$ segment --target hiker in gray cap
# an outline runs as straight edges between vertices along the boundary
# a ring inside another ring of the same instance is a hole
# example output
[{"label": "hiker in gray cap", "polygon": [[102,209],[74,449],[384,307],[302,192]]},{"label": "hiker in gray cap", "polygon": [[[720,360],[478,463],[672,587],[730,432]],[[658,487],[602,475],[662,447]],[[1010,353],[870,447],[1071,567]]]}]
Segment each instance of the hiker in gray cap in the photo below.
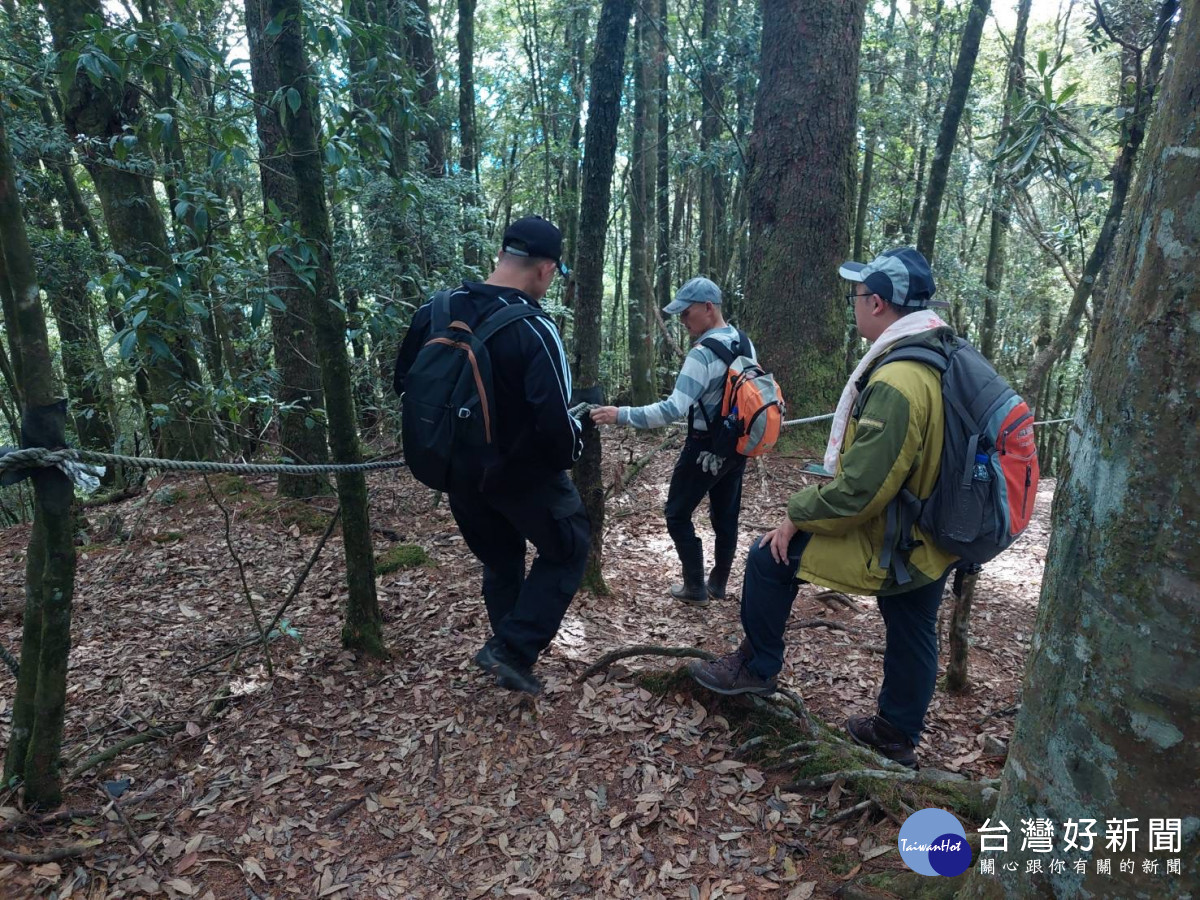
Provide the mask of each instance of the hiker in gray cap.
[{"label": "hiker in gray cap", "polygon": [[[707,278],[697,277],[686,282],[663,312],[668,315],[677,314],[695,343],[685,358],[672,394],[663,401],[642,407],[599,407],[590,412],[594,423],[604,425],[627,425],[643,429],[658,428],[687,417],[689,432],[674,469],[665,508],[667,527],[680,559],[684,580],[670,587],[671,598],[697,606],[706,606],[711,599],[723,600],[736,549],[745,457],[735,453],[724,459],[712,453],[712,432],[719,420],[729,361],[739,355],[755,359],[755,349],[744,333],[726,323],[721,312],[722,294],[717,285]],[[709,499],[711,524],[715,533],[714,563],[706,581],[702,543],[692,523],[693,513],[706,494]]]},{"label": "hiker in gray cap", "polygon": [[[846,262],[839,268],[859,332],[872,345],[846,383],[834,417],[824,463],[834,477],[826,483],[809,485],[791,496],[781,523],[753,545],[747,557],[741,603],[741,622],[745,637],[738,649],[721,659],[688,667],[695,681],[718,694],[774,693],[784,661],[786,627],[800,580],[850,594],[875,596],[887,631],[877,714],[849,716],[845,726],[853,740],[904,766],[917,769],[916,751],[937,677],[937,613],[948,574],[958,557],[937,545],[919,525],[902,542],[888,543],[890,505],[904,490],[921,502],[929,497],[939,477],[945,420],[940,375],[935,368],[904,353],[914,348],[935,348],[954,333],[929,307],[941,305],[927,261],[917,250],[905,247],[883,253],[869,264]],[[906,566],[888,565],[903,555]]]}]

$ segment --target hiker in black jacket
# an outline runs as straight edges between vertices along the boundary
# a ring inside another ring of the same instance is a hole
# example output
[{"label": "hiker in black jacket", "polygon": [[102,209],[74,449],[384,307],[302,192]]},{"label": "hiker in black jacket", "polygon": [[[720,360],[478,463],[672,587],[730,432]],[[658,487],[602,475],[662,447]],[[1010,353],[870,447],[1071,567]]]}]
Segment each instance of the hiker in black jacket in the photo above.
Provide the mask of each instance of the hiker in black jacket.
[{"label": "hiker in black jacket", "polygon": [[[582,450],[580,425],[568,412],[573,383],[565,352],[554,322],[544,314],[518,320],[487,339],[495,397],[494,426],[501,459],[478,490],[451,491],[449,505],[467,545],[483,565],[482,590],[493,634],[474,660],[504,688],[537,694],[542,686],[531,670],[540,652],[551,643],[582,578],[590,543],[590,525],[580,497],[566,471],[574,465]],[[488,316],[506,305],[520,303],[538,307],[557,273],[566,274],[559,228],[533,215],[514,222],[506,229],[495,269],[484,284],[467,281],[449,293],[450,315],[475,330]],[[394,383],[398,395],[404,393],[405,379],[431,332],[431,302],[416,311],[397,358]],[[525,574],[526,542],[533,542],[538,554]]]}]

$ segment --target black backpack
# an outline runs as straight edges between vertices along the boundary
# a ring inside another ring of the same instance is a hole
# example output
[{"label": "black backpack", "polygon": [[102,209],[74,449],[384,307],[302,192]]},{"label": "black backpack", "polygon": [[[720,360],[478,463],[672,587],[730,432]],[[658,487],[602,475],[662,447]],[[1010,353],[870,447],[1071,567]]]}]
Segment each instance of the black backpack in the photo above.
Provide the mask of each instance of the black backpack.
[{"label": "black backpack", "polygon": [[402,400],[402,438],[406,464],[416,479],[433,489],[452,492],[480,490],[487,472],[503,461],[497,443],[496,419],[491,362],[486,341],[500,329],[520,319],[545,315],[537,308],[521,302],[503,306],[488,315],[473,331],[464,321],[450,319],[450,291],[441,291],[432,298],[430,333],[405,378]]}]

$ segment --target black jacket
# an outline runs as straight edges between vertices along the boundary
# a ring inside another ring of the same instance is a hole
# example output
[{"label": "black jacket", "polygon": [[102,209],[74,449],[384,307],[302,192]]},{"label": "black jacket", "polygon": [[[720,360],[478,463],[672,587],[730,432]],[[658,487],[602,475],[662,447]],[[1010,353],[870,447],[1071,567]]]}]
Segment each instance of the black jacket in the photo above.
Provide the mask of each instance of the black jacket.
[{"label": "black jacket", "polygon": [[[573,385],[563,343],[552,320],[544,315],[520,320],[504,327],[487,341],[491,361],[496,408],[497,443],[505,461],[489,482],[519,488],[521,479],[540,479],[572,467],[582,451],[580,425],[568,412]],[[536,302],[517,290],[473,282],[465,282],[450,293],[451,318],[461,320],[474,330],[492,312],[509,303],[525,303],[540,309]],[[398,395],[404,392],[405,377],[431,333],[431,303],[426,303],[416,311],[400,348],[395,369],[394,386]]]}]

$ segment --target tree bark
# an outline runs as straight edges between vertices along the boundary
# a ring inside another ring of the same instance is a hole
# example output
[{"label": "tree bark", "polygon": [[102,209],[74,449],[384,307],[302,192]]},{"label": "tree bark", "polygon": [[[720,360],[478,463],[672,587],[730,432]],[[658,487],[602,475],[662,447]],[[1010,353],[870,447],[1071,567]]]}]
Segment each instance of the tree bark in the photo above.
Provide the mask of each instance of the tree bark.
[{"label": "tree bark", "polygon": [[837,273],[849,250],[856,170],[856,121],[858,62],[865,7],[863,0],[833,4],[809,0],[764,0],[763,13],[762,70],[750,148],[749,197],[751,249],[744,322],[765,366],[774,372],[789,403],[789,411],[802,415],[831,409],[843,386],[844,285]]},{"label": "tree bark", "polygon": [[417,129],[418,139],[426,144],[425,172],[432,177],[440,177],[444,174],[446,159],[446,140],[438,109],[438,77],[437,60],[434,47],[429,0],[410,0],[417,14],[404,18],[412,64],[418,79],[417,101],[423,117]]},{"label": "tree bark", "polygon": [[1037,353],[1029,367],[1023,387],[1023,396],[1036,400],[1041,391],[1042,384],[1054,362],[1075,342],[1080,322],[1096,281],[1114,243],[1121,224],[1123,211],[1134,173],[1135,163],[1144,138],[1171,30],[1169,25],[1178,7],[1178,0],[1164,0],[1158,15],[1159,29],[1146,67],[1141,91],[1137,93],[1134,111],[1127,117],[1128,127],[1122,147],[1110,173],[1112,184],[1109,206],[1095,244],[1074,287],[1071,303],[1056,335],[1050,345]]},{"label": "tree bark", "polygon": [[982,33],[990,6],[990,0],[973,0],[963,32],[956,64],[930,168],[922,212],[917,248],[932,264],[940,214],[950,165],[959,126],[965,107],[978,53]]},{"label": "tree bark", "polygon": [[[283,25],[271,48],[284,98],[279,107],[295,184],[308,186],[298,193],[299,231],[315,261],[314,290],[310,312],[320,366],[329,423],[329,439],[334,462],[350,465],[361,461],[348,356],[346,349],[346,318],[338,302],[338,291],[331,252],[332,242],[319,145],[318,96],[305,53],[302,36],[305,21],[299,0],[267,0],[267,18]],[[386,656],[376,592],[374,562],[365,477],[361,472],[338,472],[336,479],[341,508],[348,592],[342,636],[343,646],[377,656]],[[291,103],[286,101],[290,89],[299,94]]]},{"label": "tree bark", "polygon": [[470,179],[473,188],[464,195],[464,204],[470,212],[464,219],[464,263],[470,267],[478,267],[481,263],[480,247],[471,240],[473,211],[478,204],[478,179],[474,68],[474,22],[477,0],[458,0],[458,28],[457,33],[459,85],[460,167],[464,178]]},{"label": "tree bark", "polygon": [[[36,806],[54,806],[61,801],[60,753],[66,698],[66,683],[70,641],[70,619],[75,569],[72,482],[57,468],[38,468],[32,474],[35,498],[34,521],[26,556],[26,593],[20,673],[13,708],[11,733],[5,761],[5,782],[17,777],[23,781],[26,802]],[[58,447],[65,445],[65,401],[60,399],[35,272],[35,263],[25,228],[3,113],[0,104],[0,250],[13,300],[4,309],[7,333],[21,381],[20,390],[23,399],[22,446]]]},{"label": "tree bark", "polygon": [[[1022,698],[994,817],[1013,828],[1004,863],[1016,863],[1017,872],[973,877],[969,892],[976,896],[1107,896],[1119,876],[1122,896],[1187,896],[1200,886],[1195,827],[1184,823],[1181,845],[1170,852],[1149,852],[1148,817],[1187,819],[1200,805],[1194,774],[1200,770],[1200,720],[1195,711],[1200,689],[1200,617],[1195,615],[1200,589],[1200,467],[1200,360],[1196,300],[1200,293],[1200,6],[1185,3],[1175,48],[1131,210],[1114,251],[1112,289],[1099,324],[1071,438],[1070,456],[1055,499],[1050,543],[1035,632],[1023,682]],[[1091,863],[1085,873],[1026,875],[1026,860],[1036,855],[1022,849],[1019,822],[1037,817],[1059,823],[1083,817],[1098,820],[1094,857],[1117,855],[1182,858],[1182,874],[1150,873],[1139,866],[1131,873],[1100,874]],[[1139,817],[1136,853],[1112,854],[1103,843],[1108,818]]]},{"label": "tree bark", "polygon": [[668,17],[666,0],[659,0],[657,7],[655,35],[655,60],[657,84],[657,127],[658,131],[656,200],[657,210],[657,234],[655,280],[656,309],[669,305],[671,290],[670,235],[671,231],[669,181],[669,129],[670,123],[667,42]]},{"label": "tree bark", "polygon": [[[289,263],[283,247],[268,253],[268,290],[281,301],[284,308],[269,307],[275,367],[278,379],[276,398],[280,406],[280,439],[285,457],[300,463],[319,464],[328,462],[325,419],[315,412],[325,407],[320,368],[312,362],[317,359],[314,330],[309,311],[316,303],[310,286],[304,282]],[[265,0],[244,0],[260,157],[260,174],[265,220],[277,231],[300,221],[297,182],[287,162],[286,144],[278,115],[268,104],[280,87],[278,69],[263,33]],[[329,493],[328,480],[321,476],[287,474],[278,476],[277,491],[282,497],[301,498]]]},{"label": "tree bark", "polygon": [[[576,254],[577,296],[574,369],[576,381],[584,389],[598,385],[605,243],[615,158],[627,37],[633,6],[632,0],[604,0],[601,10],[591,69],[584,153],[582,195]],[[601,570],[603,547],[604,491],[601,469],[601,449],[598,429],[586,430],[582,455],[573,473],[591,521],[592,545],[583,585],[598,593],[607,593]]]},{"label": "tree bark", "polygon": [[[992,178],[992,207],[987,260],[985,266],[984,314],[980,334],[980,352],[991,361],[994,357],[999,295],[1004,273],[1007,236],[1010,222],[1010,214],[1002,167],[996,166]],[[1006,141],[1016,104],[1020,101],[1025,82],[1025,41],[1032,0],[1019,0],[1015,30],[1008,68],[1000,131],[1000,141]]]},{"label": "tree bark", "polygon": [[653,61],[654,27],[645,10],[638,13],[635,34],[635,54],[633,62],[634,122],[630,168],[628,334],[632,406],[651,404],[657,397],[655,370],[655,327],[652,307],[655,301],[651,264],[653,253],[656,160],[648,144],[657,125],[654,81],[656,70]]}]

